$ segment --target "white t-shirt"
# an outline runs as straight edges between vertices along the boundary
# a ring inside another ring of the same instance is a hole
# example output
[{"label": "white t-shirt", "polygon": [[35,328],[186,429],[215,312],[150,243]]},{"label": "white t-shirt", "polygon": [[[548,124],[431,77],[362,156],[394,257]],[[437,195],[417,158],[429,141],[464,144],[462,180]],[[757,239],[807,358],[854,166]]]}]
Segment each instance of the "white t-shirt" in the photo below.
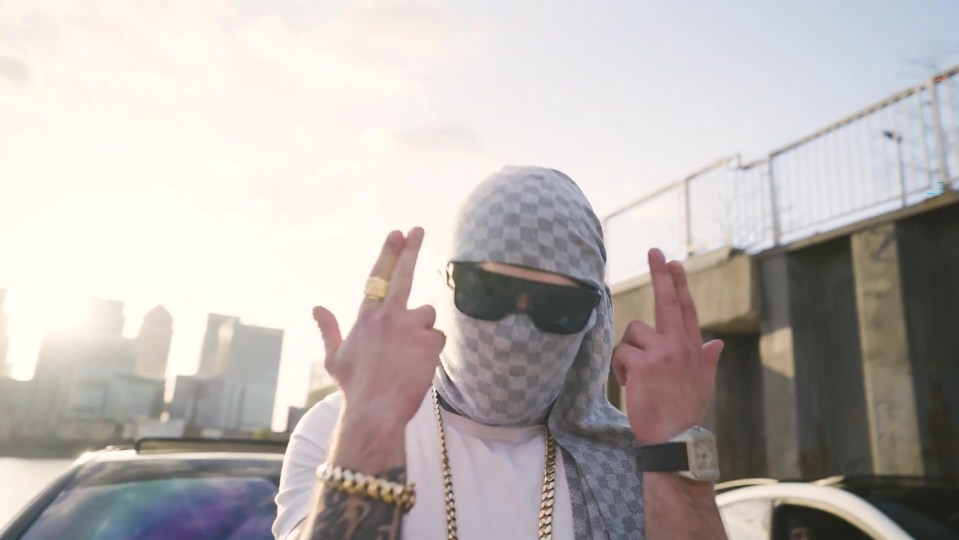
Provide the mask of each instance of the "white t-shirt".
[{"label": "white t-shirt", "polygon": [[[545,463],[545,427],[511,428],[486,426],[444,410],[442,414],[453,480],[459,538],[463,540],[518,539],[534,539],[538,537],[538,523]],[[342,395],[338,392],[320,402],[304,415],[292,435],[284,462],[277,502],[278,514],[272,530],[277,539],[287,540],[297,537],[290,534],[307,516],[311,510],[316,468],[326,461],[334,428],[342,402]],[[406,429],[407,478],[416,485],[417,502],[404,518],[402,534],[403,539],[441,540],[447,537],[439,437],[431,399],[428,394]],[[561,452],[557,452],[557,470],[554,500],[553,535],[554,540],[574,540],[574,534],[570,498]]]}]

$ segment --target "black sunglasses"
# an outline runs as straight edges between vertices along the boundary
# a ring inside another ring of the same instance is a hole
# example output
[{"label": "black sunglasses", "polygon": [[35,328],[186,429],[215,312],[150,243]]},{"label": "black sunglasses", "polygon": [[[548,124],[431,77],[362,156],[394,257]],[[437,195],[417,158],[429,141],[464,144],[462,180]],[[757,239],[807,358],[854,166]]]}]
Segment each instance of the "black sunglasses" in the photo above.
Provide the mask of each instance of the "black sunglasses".
[{"label": "black sunglasses", "polygon": [[487,321],[498,321],[513,313],[525,313],[539,330],[550,333],[569,335],[579,332],[588,324],[591,315],[602,295],[597,288],[588,285],[570,286],[538,282],[487,271],[475,263],[450,263],[447,268],[447,283],[454,291],[455,306],[461,313],[474,318]]}]

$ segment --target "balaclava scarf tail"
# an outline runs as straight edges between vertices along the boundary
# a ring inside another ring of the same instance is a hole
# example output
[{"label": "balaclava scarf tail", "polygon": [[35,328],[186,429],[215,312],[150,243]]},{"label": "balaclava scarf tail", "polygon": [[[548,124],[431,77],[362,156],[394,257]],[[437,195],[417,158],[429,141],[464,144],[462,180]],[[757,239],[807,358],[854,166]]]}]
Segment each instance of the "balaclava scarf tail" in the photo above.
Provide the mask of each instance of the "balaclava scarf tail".
[{"label": "balaclava scarf tail", "polygon": [[434,382],[442,398],[457,411],[480,422],[501,425],[527,425],[545,421],[563,453],[573,510],[576,540],[643,538],[644,528],[642,480],[637,465],[637,444],[624,414],[611,405],[605,395],[613,342],[612,299],[604,280],[606,256],[601,224],[580,189],[569,177],[555,170],[536,167],[507,167],[478,185],[461,209],[456,223],[451,260],[461,262],[493,261],[561,274],[600,287],[604,294],[588,327],[578,335],[564,336],[539,332],[524,315],[513,315],[496,322],[474,320],[457,312]]}]

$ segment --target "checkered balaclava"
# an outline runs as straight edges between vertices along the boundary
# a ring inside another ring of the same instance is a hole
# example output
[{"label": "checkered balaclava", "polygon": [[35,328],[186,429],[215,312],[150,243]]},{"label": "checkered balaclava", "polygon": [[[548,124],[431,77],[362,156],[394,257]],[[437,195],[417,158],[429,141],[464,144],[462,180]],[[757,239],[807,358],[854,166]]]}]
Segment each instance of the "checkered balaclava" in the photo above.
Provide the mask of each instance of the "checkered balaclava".
[{"label": "checkered balaclava", "polygon": [[557,273],[600,287],[605,294],[585,330],[578,334],[566,336],[540,332],[525,315],[513,314],[499,321],[480,321],[457,312],[450,297],[446,308],[452,318],[447,342],[434,381],[443,400],[459,413],[483,423],[498,425],[529,425],[545,421],[564,454],[565,469],[571,496],[576,539],[608,538],[612,540],[643,538],[643,488],[637,465],[638,447],[625,415],[610,404],[605,394],[610,366],[613,332],[611,295],[604,282],[606,256],[601,224],[578,186],[564,173],[539,167],[506,167],[479,185],[460,211],[454,232],[452,262],[497,262]]}]

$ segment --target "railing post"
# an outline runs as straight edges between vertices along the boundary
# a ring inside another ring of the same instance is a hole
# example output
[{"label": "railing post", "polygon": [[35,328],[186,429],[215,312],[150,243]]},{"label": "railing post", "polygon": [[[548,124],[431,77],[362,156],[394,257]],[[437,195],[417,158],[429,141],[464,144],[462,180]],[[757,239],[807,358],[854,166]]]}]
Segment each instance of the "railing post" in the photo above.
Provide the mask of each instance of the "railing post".
[{"label": "railing post", "polygon": [[934,78],[929,80],[927,84],[930,97],[930,106],[932,115],[934,135],[936,143],[937,157],[939,164],[939,174],[944,190],[951,188],[951,177],[948,168],[948,157],[946,141],[942,128],[941,114],[938,101],[938,92],[937,85]]},{"label": "railing post", "polygon": [[769,184],[770,204],[770,210],[772,223],[773,247],[779,246],[781,233],[780,226],[777,203],[777,196],[776,187],[773,170],[773,165],[774,155],[770,154],[767,160],[767,179]]}]

